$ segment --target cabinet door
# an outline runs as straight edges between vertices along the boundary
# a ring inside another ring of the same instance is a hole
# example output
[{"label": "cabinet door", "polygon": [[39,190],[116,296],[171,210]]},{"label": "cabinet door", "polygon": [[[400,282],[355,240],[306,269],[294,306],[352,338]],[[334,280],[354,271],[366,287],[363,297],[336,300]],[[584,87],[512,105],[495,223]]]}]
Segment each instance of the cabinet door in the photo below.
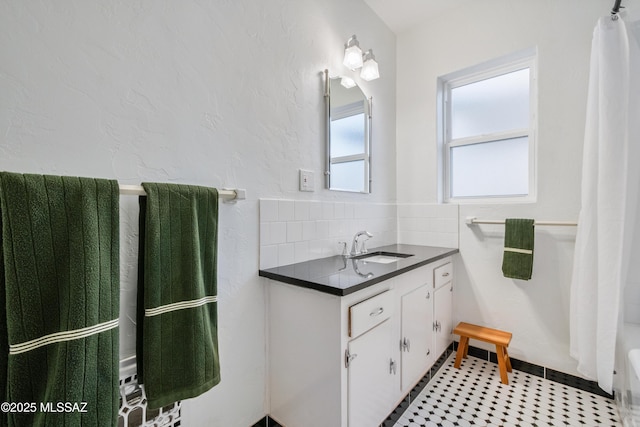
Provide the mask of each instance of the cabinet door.
[{"label": "cabinet door", "polygon": [[434,352],[432,347],[433,343],[433,314],[432,303],[433,298],[431,286],[426,284],[402,296],[401,301],[401,337],[400,341],[401,357],[401,387],[404,392],[416,383],[426,372],[428,368],[432,365]]},{"label": "cabinet door", "polygon": [[434,292],[434,313],[435,353],[434,357],[439,357],[452,342],[452,337],[453,321],[452,317],[453,285],[451,282],[446,285],[441,287]]},{"label": "cabinet door", "polygon": [[395,403],[395,389],[397,369],[397,362],[391,360],[391,352],[392,329],[390,320],[387,320],[366,333],[348,343],[348,351],[350,358],[348,369],[348,427],[368,427],[380,425],[392,410]]}]

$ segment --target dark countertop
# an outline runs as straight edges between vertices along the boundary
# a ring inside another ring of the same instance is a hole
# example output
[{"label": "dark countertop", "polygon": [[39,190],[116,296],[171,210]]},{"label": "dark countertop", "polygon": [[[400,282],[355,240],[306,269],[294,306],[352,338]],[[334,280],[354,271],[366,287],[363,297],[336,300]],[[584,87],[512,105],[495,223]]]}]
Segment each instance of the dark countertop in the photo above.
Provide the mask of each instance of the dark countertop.
[{"label": "dark countertop", "polygon": [[303,262],[269,269],[259,270],[259,275],[270,279],[335,295],[344,296],[446,257],[450,256],[459,252],[458,248],[449,248],[398,244],[369,249],[370,254],[378,251],[413,255],[387,264],[376,263],[357,258],[347,259],[340,255]]}]

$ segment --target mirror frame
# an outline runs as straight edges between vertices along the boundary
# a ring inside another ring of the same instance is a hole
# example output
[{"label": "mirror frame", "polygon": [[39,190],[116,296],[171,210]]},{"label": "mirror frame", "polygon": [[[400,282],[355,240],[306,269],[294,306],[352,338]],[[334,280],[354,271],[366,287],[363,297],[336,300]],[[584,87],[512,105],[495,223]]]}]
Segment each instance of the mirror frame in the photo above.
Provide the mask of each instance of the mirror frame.
[{"label": "mirror frame", "polygon": [[367,194],[371,193],[372,179],[371,167],[372,153],[372,97],[367,98],[361,88],[357,85],[356,86],[362,93],[367,102],[368,110],[365,116],[366,134],[365,141],[365,173],[363,177],[364,183],[364,191],[357,191],[331,188],[331,94],[331,80],[341,79],[342,75],[330,78],[328,69],[324,69],[324,73],[325,83],[324,87],[325,107],[325,137],[326,143],[325,176],[325,185],[328,190],[349,192]]}]

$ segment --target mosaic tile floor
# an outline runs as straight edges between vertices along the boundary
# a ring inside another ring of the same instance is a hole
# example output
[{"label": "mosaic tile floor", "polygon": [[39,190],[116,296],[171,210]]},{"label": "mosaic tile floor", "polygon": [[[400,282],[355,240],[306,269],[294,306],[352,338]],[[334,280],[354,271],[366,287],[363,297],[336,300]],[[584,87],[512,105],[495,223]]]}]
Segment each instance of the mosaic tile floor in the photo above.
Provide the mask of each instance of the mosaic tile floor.
[{"label": "mosaic tile floor", "polygon": [[497,364],[470,357],[462,362],[461,369],[454,369],[455,354],[450,356],[446,363],[402,415],[394,427],[497,426],[511,427],[548,426],[622,426],[614,401],[606,398],[516,370],[509,374],[510,385],[505,385],[500,382]]}]

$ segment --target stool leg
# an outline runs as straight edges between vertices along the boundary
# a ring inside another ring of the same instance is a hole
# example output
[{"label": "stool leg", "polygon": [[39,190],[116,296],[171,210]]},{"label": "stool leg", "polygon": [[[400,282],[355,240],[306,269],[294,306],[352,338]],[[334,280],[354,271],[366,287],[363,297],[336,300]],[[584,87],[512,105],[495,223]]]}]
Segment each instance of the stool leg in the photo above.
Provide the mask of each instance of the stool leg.
[{"label": "stool leg", "polygon": [[454,366],[455,368],[459,368],[463,357],[464,357],[466,346],[467,348],[468,342],[468,337],[464,336],[461,336],[456,355],[456,360]]},{"label": "stool leg", "polygon": [[506,367],[508,372],[512,372],[512,368],[509,355],[506,347],[503,347],[506,361]]},{"label": "stool leg", "polygon": [[507,384],[509,383],[508,379],[506,362],[505,358],[504,347],[502,346],[496,345],[496,350],[501,379],[502,384]]},{"label": "stool leg", "polygon": [[469,341],[468,337],[467,340],[465,342],[463,358],[465,358],[466,359],[468,355]]}]

